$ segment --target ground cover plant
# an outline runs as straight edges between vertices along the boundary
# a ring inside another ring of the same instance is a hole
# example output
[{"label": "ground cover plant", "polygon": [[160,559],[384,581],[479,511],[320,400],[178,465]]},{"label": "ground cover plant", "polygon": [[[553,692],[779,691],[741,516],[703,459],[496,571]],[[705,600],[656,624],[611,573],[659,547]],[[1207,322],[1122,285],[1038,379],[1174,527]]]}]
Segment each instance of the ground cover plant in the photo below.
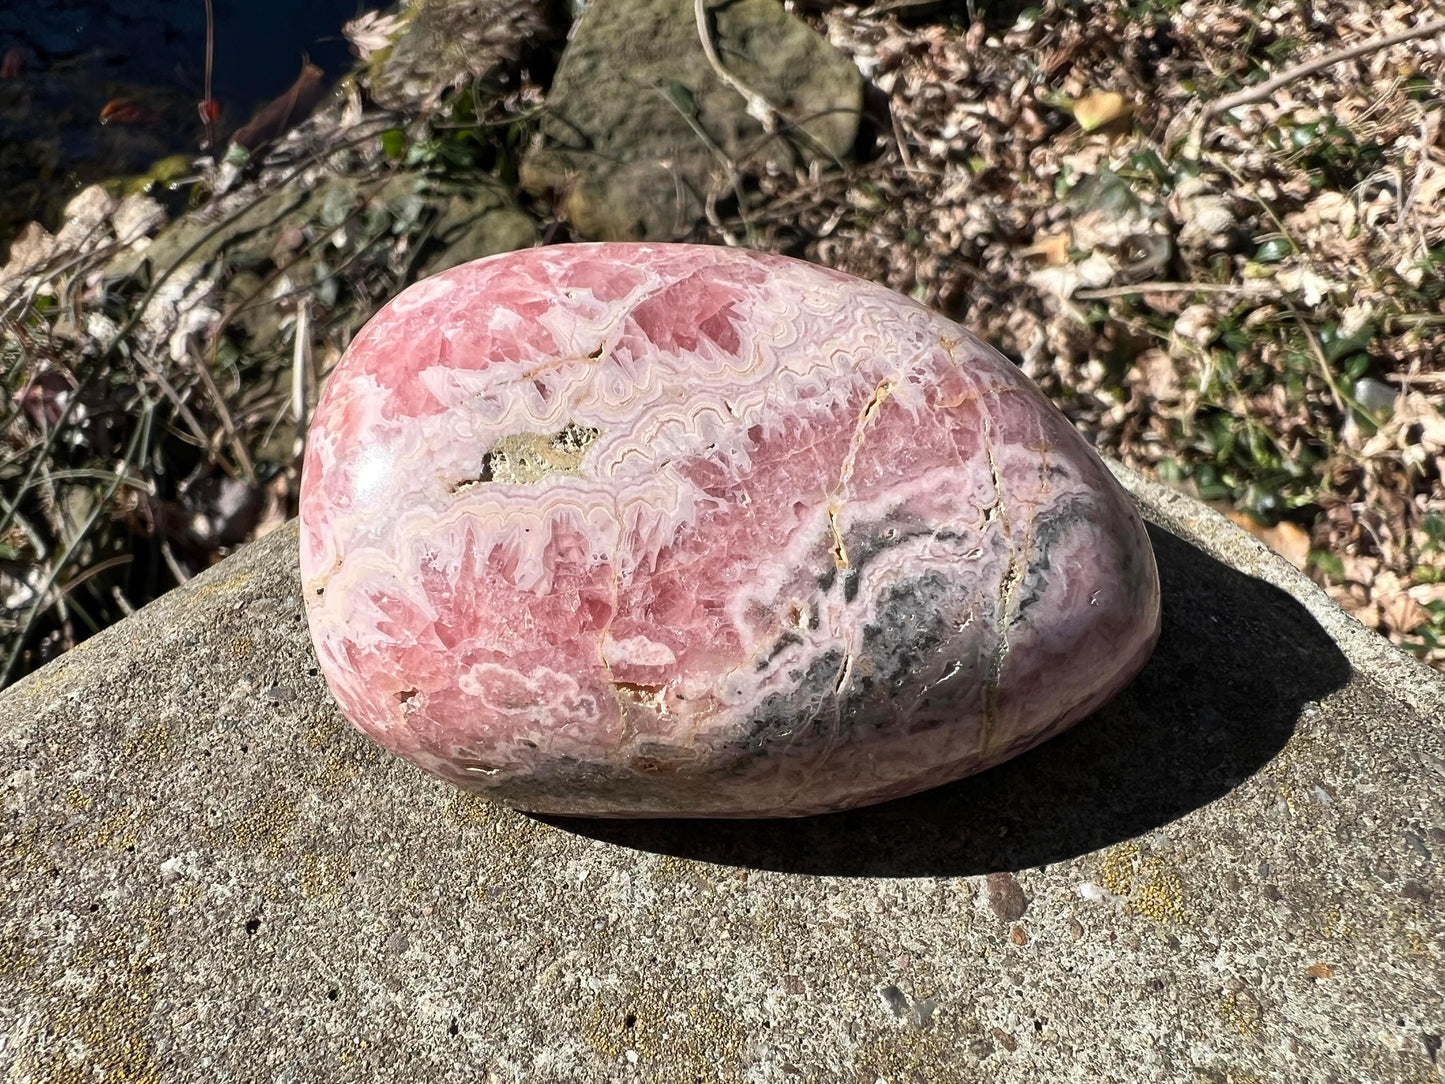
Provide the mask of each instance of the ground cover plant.
[{"label": "ground cover plant", "polygon": [[[722,169],[710,216],[676,239],[774,249],[880,281],[975,328],[1033,376],[1100,450],[1210,501],[1310,573],[1351,613],[1434,665],[1445,665],[1445,360],[1445,237],[1444,30],[1416,5],[1309,0],[1055,0],[1037,5],[889,0],[868,7],[798,0],[793,9],[857,64],[870,83],[855,160],[787,170]],[[247,153],[215,154],[79,192],[62,221],[33,224],[15,235],[0,280],[0,366],[6,389],[0,475],[0,678],[11,681],[293,515],[308,405],[349,338],[375,308],[416,277],[495,248],[579,239],[550,203],[517,193],[518,162],[535,136],[567,25],[547,3],[467,3],[465,25],[449,25],[445,3],[360,18],[346,28],[359,68],[304,120],[295,95]]]}]

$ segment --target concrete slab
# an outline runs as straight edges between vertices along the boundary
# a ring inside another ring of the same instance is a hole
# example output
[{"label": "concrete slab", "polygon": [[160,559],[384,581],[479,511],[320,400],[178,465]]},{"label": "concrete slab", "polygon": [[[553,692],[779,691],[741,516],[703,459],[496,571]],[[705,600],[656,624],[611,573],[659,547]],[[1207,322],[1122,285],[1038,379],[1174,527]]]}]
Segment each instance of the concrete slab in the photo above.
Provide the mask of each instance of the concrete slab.
[{"label": "concrete slab", "polygon": [[1445,682],[1340,614],[1312,584],[1212,511],[1124,472],[1153,528],[1165,589],[1164,635],[1153,663],[1115,704],[1066,735],[988,774],[887,806],[801,822],[543,822],[467,798],[369,746],[334,713],[310,653],[295,576],[295,526],[279,531],[0,695],[0,1061],[10,1081],[359,1081],[363,1080],[893,1082],[987,1080],[1437,1081],[1445,1067]]}]

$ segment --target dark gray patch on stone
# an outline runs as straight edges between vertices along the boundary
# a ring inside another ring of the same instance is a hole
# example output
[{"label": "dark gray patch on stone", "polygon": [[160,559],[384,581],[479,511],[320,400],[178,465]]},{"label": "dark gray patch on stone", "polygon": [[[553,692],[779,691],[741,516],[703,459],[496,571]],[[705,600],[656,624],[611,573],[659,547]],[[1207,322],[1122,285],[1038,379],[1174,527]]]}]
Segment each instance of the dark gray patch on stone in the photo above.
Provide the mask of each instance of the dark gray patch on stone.
[{"label": "dark gray patch on stone", "polygon": [[849,603],[856,599],[861,583],[862,574],[869,564],[880,555],[921,536],[933,534],[931,530],[917,528],[905,530],[894,524],[873,522],[850,530],[845,536],[844,541],[849,558],[849,564],[844,583],[844,600]]},{"label": "dark gray patch on stone", "polygon": [[840,649],[833,648],[815,657],[788,692],[771,694],[748,721],[745,733],[738,741],[739,751],[749,760],[757,756],[767,756],[774,744],[783,741],[791,743],[797,730],[811,721],[820,705],[825,706],[834,700],[834,687],[843,665],[844,655]]},{"label": "dark gray patch on stone", "polygon": [[784,632],[775,642],[765,657],[759,660],[755,668],[757,672],[763,672],[770,668],[775,659],[789,647],[798,645],[803,642],[802,637],[792,632]]},{"label": "dark gray patch on stone", "polygon": [[[776,754],[779,744],[801,752],[823,739],[853,742],[866,740],[897,721],[899,707],[893,703],[893,691],[918,677],[913,670],[947,643],[952,632],[950,616],[963,602],[957,597],[962,588],[940,571],[930,571],[919,578],[890,585],[876,606],[876,621],[863,629],[863,650],[845,676],[843,651],[835,647],[815,657],[787,690],[770,695],[753,715],[738,742],[740,758],[736,768]],[[792,634],[785,634],[778,643],[783,646]]]},{"label": "dark gray patch on stone", "polygon": [[1043,597],[1056,574],[1051,561],[1052,549],[1077,526],[1091,522],[1097,517],[1098,511],[1092,500],[1076,499],[1057,506],[1042,518],[1035,520],[1030,538],[1027,567],[1018,589],[1018,601],[1013,620],[1018,620],[1029,608]]},{"label": "dark gray patch on stone", "polygon": [[965,588],[936,569],[917,578],[892,584],[876,604],[874,621],[863,629],[864,661],[886,689],[906,683],[916,666],[927,661],[927,656],[947,643],[953,628],[952,615],[967,602],[958,596]]}]

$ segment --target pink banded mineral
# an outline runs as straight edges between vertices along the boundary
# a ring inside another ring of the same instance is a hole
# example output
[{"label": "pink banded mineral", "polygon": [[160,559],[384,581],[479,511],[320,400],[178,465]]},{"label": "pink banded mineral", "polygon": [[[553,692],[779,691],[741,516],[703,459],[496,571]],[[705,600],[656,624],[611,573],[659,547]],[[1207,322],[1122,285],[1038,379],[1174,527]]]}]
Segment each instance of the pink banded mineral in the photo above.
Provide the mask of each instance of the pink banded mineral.
[{"label": "pink banded mineral", "polygon": [[324,674],[345,716],[385,747],[462,786],[532,811],[611,816],[760,816],[809,814],[875,802],[945,783],[1012,757],[1105,704],[1147,661],[1159,629],[1158,579],[1145,530],[1127,498],[1085,442],[1017,369],[961,327],[879,286],[787,258],[705,246],[600,244],[537,248],[462,265],[406,289],[361,331],[332,375],[312,425],[301,494],[302,570],[311,631]]}]

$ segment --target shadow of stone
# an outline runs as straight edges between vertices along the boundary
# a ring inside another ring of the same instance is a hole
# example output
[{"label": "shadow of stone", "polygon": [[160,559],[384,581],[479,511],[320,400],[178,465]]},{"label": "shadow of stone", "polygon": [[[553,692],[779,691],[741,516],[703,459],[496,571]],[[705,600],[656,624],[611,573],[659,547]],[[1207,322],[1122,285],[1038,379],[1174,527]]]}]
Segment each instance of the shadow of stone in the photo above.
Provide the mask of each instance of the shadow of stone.
[{"label": "shadow of stone", "polygon": [[1304,703],[1318,700],[1347,681],[1351,670],[1343,654],[1302,606],[1279,589],[1233,570],[1167,531],[1149,525],[1161,577],[1163,616],[1160,645],[1144,671],[1108,706],[1063,735],[993,770],[915,796],[844,813],[792,820],[613,820],[555,817],[538,818],[560,828],[625,847],[749,868],[833,876],[955,876],[1021,869],[1064,860],[1152,831],[1224,795],[1268,762],[1287,743]]}]

